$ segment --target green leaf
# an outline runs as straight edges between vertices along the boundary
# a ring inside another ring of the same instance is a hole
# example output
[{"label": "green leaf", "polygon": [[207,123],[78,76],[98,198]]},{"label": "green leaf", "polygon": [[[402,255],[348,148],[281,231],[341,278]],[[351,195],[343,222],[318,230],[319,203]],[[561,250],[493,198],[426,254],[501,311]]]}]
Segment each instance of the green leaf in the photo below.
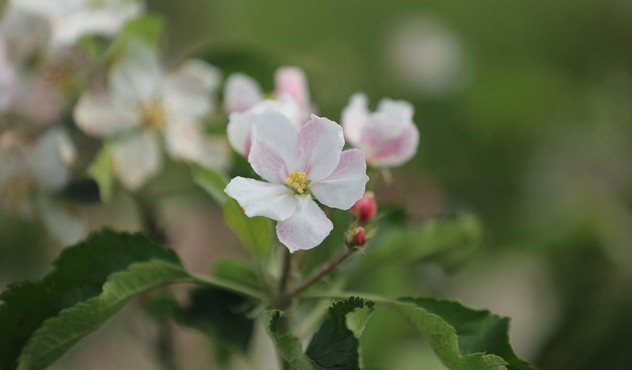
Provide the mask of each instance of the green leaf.
[{"label": "green leaf", "polygon": [[58,358],[80,339],[97,329],[109,318],[124,306],[134,295],[157,286],[189,278],[174,253],[139,234],[118,233],[107,230],[94,234],[87,240],[64,250],[53,266],[53,270],[40,281],[14,284],[0,296],[0,327],[2,331],[0,338],[0,369],[44,369]]},{"label": "green leaf", "polygon": [[111,199],[114,183],[114,173],[111,144],[104,143],[96,157],[87,170],[88,175],[95,180],[98,186],[101,200],[106,203]]},{"label": "green leaf", "polygon": [[223,258],[225,259],[219,259],[213,263],[212,269],[213,275],[219,278],[240,283],[244,285],[252,287],[256,289],[261,289],[261,281],[252,263],[237,259]]},{"label": "green leaf", "polygon": [[497,370],[502,369],[531,370],[535,368],[515,355],[509,343],[508,336],[508,319],[499,317],[487,311],[479,311],[468,308],[458,303],[454,302],[429,298],[405,298],[395,302],[385,303],[398,311],[422,333],[439,358],[449,369],[458,370]]},{"label": "green leaf", "polygon": [[227,195],[224,191],[225,188],[228,184],[228,178],[223,174],[216,171],[196,165],[191,165],[193,179],[195,183],[207,192],[219,205],[223,206],[229,199]]},{"label": "green leaf", "polygon": [[344,301],[335,302],[330,308],[326,319],[312,339],[306,351],[307,356],[316,364],[318,369],[324,369],[355,370],[360,369],[359,350],[359,338],[373,309],[373,303],[352,297]]},{"label": "green leaf", "polygon": [[264,313],[265,325],[269,335],[272,339],[279,354],[291,365],[293,370],[314,370],[315,368],[312,362],[303,352],[301,343],[298,338],[282,331],[281,327],[284,319],[281,312],[277,310],[271,310]]},{"label": "green leaf", "polygon": [[257,257],[262,260],[268,256],[273,239],[272,224],[269,219],[262,217],[251,217],[246,216],[242,209],[236,201],[229,199],[224,206],[224,216],[226,224],[236,233],[246,248]]},{"label": "green leaf", "polygon": [[152,45],[157,45],[162,39],[164,28],[164,21],[161,16],[151,15],[146,15],[132,19],[127,23],[119,33],[110,46],[107,52],[107,57],[114,58],[121,54],[132,40],[139,40]]},{"label": "green leaf", "polygon": [[481,247],[484,235],[482,226],[478,218],[471,214],[463,214],[453,218],[443,218],[430,220],[417,227],[394,227],[383,231],[381,237],[375,241],[374,246],[366,252],[366,256],[360,261],[358,266],[353,272],[354,277],[361,278],[370,271],[386,266],[408,265],[422,260],[436,262],[447,268],[455,268],[464,262]]}]

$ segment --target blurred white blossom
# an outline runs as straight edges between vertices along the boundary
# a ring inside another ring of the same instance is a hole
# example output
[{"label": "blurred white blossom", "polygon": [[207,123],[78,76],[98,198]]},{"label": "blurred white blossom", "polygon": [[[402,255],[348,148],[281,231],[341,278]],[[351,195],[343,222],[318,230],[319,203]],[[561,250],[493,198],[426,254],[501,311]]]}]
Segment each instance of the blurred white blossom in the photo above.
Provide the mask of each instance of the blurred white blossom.
[{"label": "blurred white blossom", "polygon": [[460,88],[467,80],[466,60],[461,42],[455,34],[440,18],[425,16],[402,20],[395,25],[387,38],[386,49],[384,55],[388,57],[387,62],[398,82],[411,89],[429,96],[440,96],[448,94]]},{"label": "blurred white blossom", "polygon": [[77,42],[81,37],[88,35],[97,35],[111,37],[115,35],[127,21],[142,13],[144,6],[140,1],[134,0],[11,0],[11,4],[24,12],[38,16],[47,21],[50,31],[50,42],[52,48],[70,46]]},{"label": "blurred white blossom", "polygon": [[164,136],[167,152],[174,159],[195,162],[210,168],[224,168],[228,161],[228,148],[223,138],[207,135],[201,120],[216,109],[212,99],[219,84],[219,73],[215,68],[199,60],[188,60],[180,64],[173,71],[165,71],[160,64],[157,52],[154,48],[139,42],[132,42],[126,51],[110,70],[108,89],[88,91],[82,94],[74,111],[74,117],[78,126],[89,135],[111,140],[113,144],[114,170],[123,185],[130,190],[136,190],[161,170],[162,156],[160,146],[160,135]]}]

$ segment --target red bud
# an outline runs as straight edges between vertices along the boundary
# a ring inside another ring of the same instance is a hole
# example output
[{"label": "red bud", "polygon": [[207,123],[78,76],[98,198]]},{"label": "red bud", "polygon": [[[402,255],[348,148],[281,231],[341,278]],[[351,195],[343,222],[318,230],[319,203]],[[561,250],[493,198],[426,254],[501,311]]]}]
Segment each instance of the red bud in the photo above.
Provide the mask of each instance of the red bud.
[{"label": "red bud", "polygon": [[354,246],[360,246],[360,247],[365,245],[367,240],[365,229],[361,227],[357,227],[355,230],[354,238],[353,242]]},{"label": "red bud", "polygon": [[376,216],[377,212],[377,204],[373,192],[367,192],[361,199],[357,201],[351,209],[352,214],[358,219],[359,223],[363,224],[371,220]]}]

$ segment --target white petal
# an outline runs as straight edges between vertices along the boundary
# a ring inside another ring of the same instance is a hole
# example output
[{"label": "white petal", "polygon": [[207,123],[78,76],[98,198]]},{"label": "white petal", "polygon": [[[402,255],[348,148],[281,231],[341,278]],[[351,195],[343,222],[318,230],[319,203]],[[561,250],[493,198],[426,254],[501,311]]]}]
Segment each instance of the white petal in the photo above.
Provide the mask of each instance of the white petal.
[{"label": "white petal", "polygon": [[250,217],[259,216],[267,217],[277,221],[287,220],[295,211],[298,202],[293,192],[285,186],[276,184],[272,184],[252,179],[248,179],[240,177],[235,177],[228,185],[225,190],[228,195],[236,200],[244,210],[245,214]]},{"label": "white petal", "polygon": [[401,100],[395,100],[384,98],[379,102],[378,106],[377,113],[381,113],[386,115],[393,121],[405,123],[412,122],[414,108],[409,102]]},{"label": "white petal", "polygon": [[126,188],[130,190],[135,190],[141,187],[148,180],[157,174],[161,167],[162,159],[158,139],[155,133],[148,131],[143,132],[126,136],[115,140],[112,147],[113,151],[114,169],[119,179]]},{"label": "white petal", "polygon": [[243,112],[249,109],[259,102],[263,100],[263,94],[260,85],[252,78],[244,74],[238,73],[232,74],[227,78],[224,91],[224,107],[227,112]]},{"label": "white petal", "polygon": [[38,203],[40,214],[45,227],[50,234],[63,246],[74,244],[86,236],[88,228],[85,216],[80,213],[79,210],[52,200],[41,197]]},{"label": "white petal", "polygon": [[228,137],[231,144],[234,149],[243,156],[248,157],[251,146],[251,136],[252,127],[262,114],[269,111],[276,111],[281,113],[299,128],[304,122],[303,118],[304,114],[294,100],[290,98],[284,97],[279,100],[264,100],[256,104],[245,112],[234,112],[230,114],[227,130]]},{"label": "white petal", "polygon": [[39,184],[45,188],[50,189],[59,189],[67,183],[70,176],[69,168],[76,158],[76,149],[70,138],[66,132],[60,129],[51,129],[39,138],[35,146],[30,167],[33,175]]},{"label": "white petal", "polygon": [[196,163],[208,168],[215,169],[223,169],[227,167],[230,161],[229,149],[225,139],[218,136],[208,136],[204,131],[202,125],[196,122],[187,121],[169,123],[165,129],[165,139],[168,151],[171,157],[177,160],[181,160]]},{"label": "white petal", "polygon": [[341,118],[345,136],[352,144],[357,146],[360,139],[362,129],[366,122],[368,121],[370,113],[368,110],[368,100],[366,95],[362,93],[356,93],[350,98],[350,102],[343,110]]},{"label": "white petal", "polygon": [[248,157],[251,147],[251,136],[252,127],[257,118],[254,114],[236,112],[230,113],[227,129],[227,136],[231,145],[235,151],[245,157]]},{"label": "white petal", "polygon": [[413,123],[409,123],[400,133],[399,137],[391,138],[386,138],[381,135],[381,130],[375,131],[371,129],[366,129],[363,133],[362,142],[367,144],[362,146],[368,162],[374,166],[393,167],[400,166],[413,157],[416,153],[419,142],[419,132],[417,128]]},{"label": "white petal", "polygon": [[373,130],[380,129],[380,135],[385,139],[394,139],[401,136],[402,131],[407,128],[412,124],[413,108],[410,103],[403,101],[396,101],[389,99],[382,99],[379,104],[378,109],[372,116],[366,126],[373,126],[369,129]]},{"label": "white petal", "polygon": [[299,134],[297,127],[293,124],[281,113],[274,111],[267,111],[262,114],[254,124],[252,132],[252,146],[249,155],[248,160],[256,173],[269,182],[279,184],[285,183],[289,173],[300,168],[297,156],[297,146]]},{"label": "white petal", "polygon": [[157,98],[160,85],[164,76],[160,65],[158,53],[155,48],[140,41],[131,41],[124,52],[111,68],[109,76],[109,82],[113,97],[132,103],[142,101],[146,101]]},{"label": "white petal", "polygon": [[100,8],[92,8],[85,6],[81,9],[61,14],[51,19],[52,30],[51,41],[53,47],[58,47],[69,46],[75,43],[82,37],[88,35],[100,35],[110,37],[114,36],[128,20],[140,14],[142,10],[142,6],[138,3],[128,1],[124,3],[114,4],[107,4]]},{"label": "white petal", "polygon": [[320,245],[333,229],[332,223],[309,195],[304,196],[295,196],[298,200],[298,205],[292,216],[286,220],[278,222],[276,228],[279,241],[285,245],[292,252],[299,250],[306,250]]},{"label": "white petal", "polygon": [[311,184],[311,190],[314,195],[320,202],[326,206],[345,210],[350,208],[364,195],[366,183],[370,179],[366,174],[366,165],[364,153],[360,150],[356,149],[350,149],[342,152],[338,166],[333,173],[324,180]]},{"label": "white petal", "polygon": [[162,87],[162,98],[169,115],[175,115],[179,117],[186,117],[197,118],[211,113],[215,108],[213,98],[220,82],[220,73],[216,68],[200,60],[187,60],[179,65],[178,68],[168,75]]},{"label": "white petal", "polygon": [[126,105],[122,106],[112,99],[110,95],[102,93],[87,92],[82,94],[73,112],[75,122],[79,128],[89,135],[97,137],[106,137],[122,133],[140,125],[140,119],[135,109],[131,106]]},{"label": "white petal", "polygon": [[31,14],[46,18],[52,18],[71,11],[76,10],[81,7],[82,0],[63,0],[53,1],[31,0],[11,0],[11,5],[20,10]]},{"label": "white petal", "polygon": [[286,66],[278,69],[275,74],[276,94],[278,96],[288,95],[294,99],[303,108],[308,109],[310,104],[310,98],[306,75],[302,69],[295,67]]},{"label": "white petal", "polygon": [[323,179],[330,175],[336,168],[340,159],[340,155],[344,144],[344,140],[342,128],[337,124],[330,120],[312,115],[312,119],[303,126],[300,132],[298,147],[300,164],[300,169],[307,174],[308,179],[312,181],[318,181]]}]

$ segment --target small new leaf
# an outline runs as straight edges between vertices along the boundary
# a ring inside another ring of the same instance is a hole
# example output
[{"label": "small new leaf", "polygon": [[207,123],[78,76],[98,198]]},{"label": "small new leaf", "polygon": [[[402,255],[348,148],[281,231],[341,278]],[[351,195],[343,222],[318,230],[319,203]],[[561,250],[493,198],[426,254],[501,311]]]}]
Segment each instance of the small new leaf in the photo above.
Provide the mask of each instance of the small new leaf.
[{"label": "small new leaf", "polygon": [[282,320],[283,320],[281,311],[274,310],[264,312],[265,326],[280,356],[291,365],[293,370],[313,370],[317,369],[312,362],[303,352],[301,343],[299,339],[285,332],[280,328]]},{"label": "small new leaf", "polygon": [[326,319],[312,339],[307,349],[306,354],[316,365],[318,369],[335,370],[357,370],[361,369],[359,354],[359,339],[369,318],[374,306],[372,302],[366,302],[359,298],[352,297],[344,301],[335,302],[330,308]]},{"label": "small new leaf", "polygon": [[98,186],[101,199],[105,204],[111,199],[114,183],[113,163],[111,150],[111,146],[105,142],[101,149],[87,170],[88,175],[95,180]]}]

